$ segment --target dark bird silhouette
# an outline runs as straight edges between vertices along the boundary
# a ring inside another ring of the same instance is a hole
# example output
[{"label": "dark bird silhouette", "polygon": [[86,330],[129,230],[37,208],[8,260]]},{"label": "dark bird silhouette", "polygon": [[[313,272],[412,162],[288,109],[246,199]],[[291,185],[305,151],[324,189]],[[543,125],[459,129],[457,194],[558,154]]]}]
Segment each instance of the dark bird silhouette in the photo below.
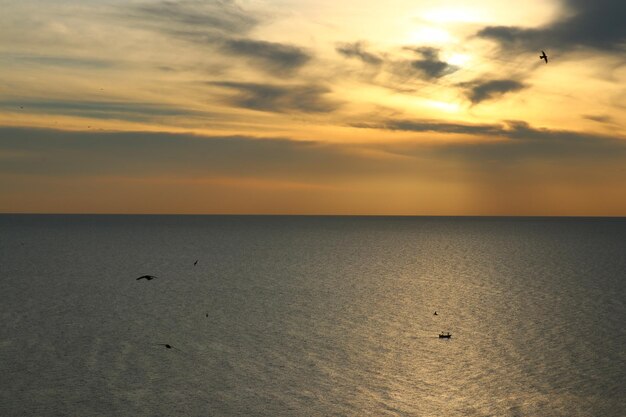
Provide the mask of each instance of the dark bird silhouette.
[{"label": "dark bird silhouette", "polygon": [[139,280],[144,279],[148,280],[148,281],[158,277],[151,275],[144,275],[142,276],[137,278],[136,280]]},{"label": "dark bird silhouette", "polygon": [[540,59],[544,59],[546,64],[548,63],[548,58],[545,52],[542,49],[542,55],[539,56]]},{"label": "dark bird silhouette", "polygon": [[188,354],[184,351],[172,345],[164,343],[155,344],[158,346],[162,346],[166,348],[167,349],[172,349],[180,352],[183,354],[188,356]]},{"label": "dark bird silhouette", "polygon": [[206,315],[207,319],[209,316],[208,312]]},{"label": "dark bird silhouette", "polygon": [[198,262],[198,261],[197,259],[194,263],[194,266],[196,266]]},{"label": "dark bird silhouette", "polygon": [[433,315],[438,315],[437,311],[435,311]]}]

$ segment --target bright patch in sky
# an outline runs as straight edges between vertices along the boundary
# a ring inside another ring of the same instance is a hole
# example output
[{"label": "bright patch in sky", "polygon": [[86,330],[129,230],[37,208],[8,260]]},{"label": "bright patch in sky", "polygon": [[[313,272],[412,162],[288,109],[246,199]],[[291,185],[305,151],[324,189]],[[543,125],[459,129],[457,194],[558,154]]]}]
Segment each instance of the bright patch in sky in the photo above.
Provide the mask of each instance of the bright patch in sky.
[{"label": "bright patch in sky", "polygon": [[460,107],[458,103],[454,103],[434,100],[425,100],[424,102],[426,105],[435,109],[443,111],[447,113],[454,113],[459,111]]},{"label": "bright patch in sky", "polygon": [[446,58],[446,62],[451,65],[457,66],[461,67],[468,63],[473,59],[470,55],[458,53],[454,53],[450,55],[450,56]]},{"label": "bright patch in sky", "polygon": [[454,7],[437,8],[429,10],[422,14],[422,17],[428,21],[436,23],[453,23],[460,22],[471,23],[484,22],[489,20],[484,11],[474,8],[454,6]]},{"label": "bright patch in sky", "polygon": [[444,29],[438,27],[430,26],[424,26],[411,32],[407,40],[409,43],[426,44],[442,44],[451,43],[456,40],[449,32]]}]

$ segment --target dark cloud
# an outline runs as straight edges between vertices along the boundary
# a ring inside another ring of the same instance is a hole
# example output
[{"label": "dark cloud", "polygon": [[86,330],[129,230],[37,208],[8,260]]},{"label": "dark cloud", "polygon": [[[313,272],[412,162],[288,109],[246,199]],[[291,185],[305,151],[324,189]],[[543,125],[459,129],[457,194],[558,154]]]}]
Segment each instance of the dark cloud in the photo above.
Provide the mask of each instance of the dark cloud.
[{"label": "dark cloud", "polygon": [[498,172],[491,172],[492,162],[500,161],[505,172],[510,162],[527,160],[532,162],[541,160],[550,161],[549,166],[559,167],[568,165],[575,170],[579,161],[623,167],[623,161],[626,156],[626,140],[599,135],[534,128],[523,122],[513,121],[500,124],[474,126],[462,124],[414,121],[406,122],[389,120],[380,122],[379,128],[424,132],[464,133],[475,136],[486,135],[499,137],[506,140],[474,142],[449,142],[438,145],[415,143],[398,143],[359,145],[335,145],[309,141],[297,141],[284,138],[258,138],[243,136],[199,136],[181,133],[135,132],[84,132],[26,128],[0,127],[0,173],[10,175],[66,176],[71,178],[104,176],[127,177],[223,176],[307,180],[336,182],[338,178],[381,178],[381,175],[399,175],[403,177],[419,172],[424,175],[437,177],[446,174],[436,170],[436,165],[455,160],[472,163],[475,169],[497,179]]},{"label": "dark cloud", "polygon": [[411,67],[420,72],[428,79],[434,79],[443,77],[454,72],[458,69],[439,59],[439,50],[431,47],[423,47],[419,48],[406,48],[421,55],[423,59],[413,60],[411,62]]},{"label": "dark cloud", "polygon": [[563,163],[588,163],[592,162],[618,164],[626,158],[626,138],[571,131],[535,128],[522,121],[507,121],[501,124],[470,125],[459,123],[443,123],[426,120],[396,120],[390,119],[368,124],[352,124],[357,127],[416,132],[426,132],[456,134],[463,134],[476,138],[493,137],[503,139],[495,141],[443,143],[434,147],[416,145],[403,151],[403,155],[414,155],[419,158],[428,155],[434,158],[452,158],[480,164],[487,164],[499,162],[508,163],[513,161],[530,160],[536,161],[541,160]]},{"label": "dark cloud", "polygon": [[501,127],[501,131],[493,135],[511,139],[503,142],[481,144],[474,147],[469,144],[458,145],[447,151],[460,155],[464,155],[468,158],[493,158],[503,160],[532,159],[564,160],[572,158],[583,161],[600,160],[611,161],[622,160],[626,155],[626,140],[614,137],[589,133],[535,128],[523,121],[508,121]]},{"label": "dark cloud", "polygon": [[428,78],[440,78],[451,73],[455,71],[447,63],[440,61],[416,60],[411,63],[412,67],[420,71]]},{"label": "dark cloud", "polygon": [[[531,127],[527,122],[516,120],[507,120],[502,123],[486,124],[469,124],[442,122],[426,120],[387,119],[368,123],[352,123],[352,127],[404,131],[460,134],[480,137],[485,136],[506,138],[518,140],[522,142],[545,142],[558,143],[564,145],[587,145],[591,147],[597,145],[609,146],[626,152],[626,138],[609,137],[609,136],[561,130],[555,130]],[[477,144],[473,143],[462,146],[474,146]]]},{"label": "dark cloud", "polygon": [[439,59],[439,49],[432,47],[405,47],[404,49],[420,54],[425,60],[434,61]]},{"label": "dark cloud", "polygon": [[49,177],[90,178],[102,176],[156,178],[193,177],[204,176],[309,181],[334,181],[337,176],[348,177],[355,173],[364,174],[386,169],[386,164],[377,159],[369,158],[360,153],[351,153],[347,147],[316,142],[283,138],[258,138],[246,136],[202,136],[185,133],[78,131],[8,127],[0,127],[0,182],[4,175],[25,175]]},{"label": "dark cloud", "polygon": [[296,70],[308,62],[312,58],[309,54],[301,48],[296,46],[278,43],[246,39],[228,39],[221,42],[221,50],[230,54],[235,55],[243,56],[257,61],[264,65],[263,69],[271,73],[289,74]]},{"label": "dark cloud", "polygon": [[212,82],[208,84],[236,91],[238,94],[227,99],[229,103],[236,106],[260,111],[284,113],[294,112],[317,113],[331,112],[339,107],[339,103],[323,97],[331,91],[326,87],[314,84],[300,85],[283,85],[237,82]]},{"label": "dark cloud", "polygon": [[368,64],[373,65],[378,65],[382,64],[383,60],[378,56],[371,53],[365,51],[365,45],[361,42],[357,42],[353,43],[346,43],[340,44],[336,46],[336,51],[345,57],[350,58],[356,58]]},{"label": "dark cloud", "polygon": [[101,119],[110,119],[134,121],[142,121],[153,120],[158,117],[179,116],[195,116],[199,115],[210,116],[207,114],[182,108],[153,103],[135,102],[91,101],[45,100],[2,100],[0,104],[0,108],[10,112],[19,110],[24,112],[74,116]]},{"label": "dark cloud", "polygon": [[350,125],[354,127],[404,131],[421,132],[451,133],[473,135],[497,135],[501,133],[503,129],[501,125],[491,124],[474,124],[444,123],[442,122],[418,120],[419,121],[406,120],[391,119],[372,123],[355,123]]},{"label": "dark cloud", "polygon": [[483,29],[476,34],[480,37],[494,39],[510,50],[520,48],[536,50],[544,49],[548,51],[556,49],[569,49],[579,47],[586,47],[603,50],[614,51],[624,50],[626,42],[626,3],[622,0],[565,0],[565,9],[566,17],[540,28],[526,28],[502,26],[490,26]]},{"label": "dark cloud", "polygon": [[518,91],[528,87],[520,81],[509,79],[499,79],[497,80],[478,80],[473,82],[460,84],[461,86],[467,89],[466,94],[472,103],[477,104],[483,101],[493,99],[508,93]]}]

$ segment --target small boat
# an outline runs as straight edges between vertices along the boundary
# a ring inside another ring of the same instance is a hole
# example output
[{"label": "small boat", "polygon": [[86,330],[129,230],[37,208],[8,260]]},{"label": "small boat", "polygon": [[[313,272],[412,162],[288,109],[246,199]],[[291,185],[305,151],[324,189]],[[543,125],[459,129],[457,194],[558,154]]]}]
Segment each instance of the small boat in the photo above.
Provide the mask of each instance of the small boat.
[{"label": "small boat", "polygon": [[445,338],[450,339],[451,337],[451,336],[450,332],[445,333],[445,335],[442,331],[439,335],[439,338]]}]

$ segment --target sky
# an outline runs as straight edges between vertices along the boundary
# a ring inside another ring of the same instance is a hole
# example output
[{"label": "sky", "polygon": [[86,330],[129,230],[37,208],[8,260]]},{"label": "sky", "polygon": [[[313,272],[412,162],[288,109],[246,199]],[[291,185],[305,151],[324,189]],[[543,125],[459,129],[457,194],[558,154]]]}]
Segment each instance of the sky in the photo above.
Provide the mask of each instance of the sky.
[{"label": "sky", "polygon": [[[394,215],[626,216],[626,24],[626,3],[622,0],[503,0],[443,1],[403,0],[339,2],[331,0],[0,0],[0,213],[318,214]],[[548,64],[538,58],[543,49],[548,56]]]}]

